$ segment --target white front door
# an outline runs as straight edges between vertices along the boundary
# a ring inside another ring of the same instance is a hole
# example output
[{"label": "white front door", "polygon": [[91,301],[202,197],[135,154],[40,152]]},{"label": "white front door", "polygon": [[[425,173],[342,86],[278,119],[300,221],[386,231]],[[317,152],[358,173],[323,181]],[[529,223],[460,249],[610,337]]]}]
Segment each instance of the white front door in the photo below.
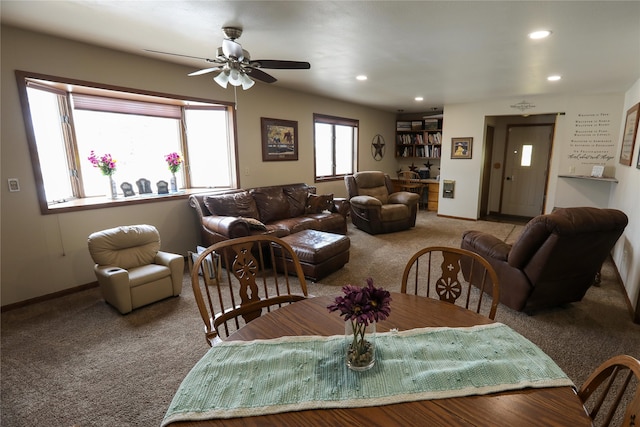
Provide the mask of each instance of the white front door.
[{"label": "white front door", "polygon": [[550,151],[554,125],[534,125],[532,126],[509,126],[507,136],[507,149],[505,163],[505,173],[503,184],[501,214],[532,217],[542,214],[543,207]]}]

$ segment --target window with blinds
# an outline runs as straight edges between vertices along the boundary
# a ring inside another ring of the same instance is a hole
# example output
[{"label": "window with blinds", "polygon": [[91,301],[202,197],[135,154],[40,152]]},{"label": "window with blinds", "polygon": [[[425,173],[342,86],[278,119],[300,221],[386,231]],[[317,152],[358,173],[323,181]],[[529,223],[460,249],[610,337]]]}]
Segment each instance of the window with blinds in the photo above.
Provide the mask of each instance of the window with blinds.
[{"label": "window with blinds", "polygon": [[353,174],[355,170],[356,148],[358,144],[358,128],[359,124],[357,120],[314,114],[314,145],[315,181],[342,179],[346,175]]},{"label": "window with blinds", "polygon": [[[115,171],[112,176],[117,184],[118,198],[132,201],[165,194],[161,182],[170,183],[173,177],[165,157],[172,153],[178,153],[183,161],[175,175],[176,189],[169,194],[197,188],[236,188],[237,165],[234,129],[234,110],[231,105],[192,99],[180,99],[118,88],[107,88],[95,83],[86,85],[58,78],[17,72],[23,103],[28,106],[27,129],[35,176],[39,181],[40,202],[43,212],[65,203],[85,199],[110,201],[107,197],[109,180],[88,160],[92,152],[98,157],[109,154],[115,161]],[[148,180],[151,184],[151,193],[145,192],[138,185],[139,180]]]}]

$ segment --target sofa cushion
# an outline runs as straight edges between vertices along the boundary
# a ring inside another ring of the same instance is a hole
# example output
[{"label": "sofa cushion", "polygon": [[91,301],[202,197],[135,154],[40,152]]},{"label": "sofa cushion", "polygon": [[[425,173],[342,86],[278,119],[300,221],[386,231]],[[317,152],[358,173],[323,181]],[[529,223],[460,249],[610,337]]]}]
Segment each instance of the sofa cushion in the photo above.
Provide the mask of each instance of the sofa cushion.
[{"label": "sofa cushion", "polygon": [[305,211],[305,213],[321,213],[325,211],[331,211],[333,203],[333,194],[315,195],[317,194],[309,194]]},{"label": "sofa cushion", "polygon": [[307,214],[307,218],[312,218],[314,221],[314,225],[309,228],[319,231],[325,231],[329,232],[336,233],[346,234],[346,223],[344,218],[342,215],[333,213],[319,213],[315,214]]},{"label": "sofa cushion", "polygon": [[288,186],[283,188],[283,192],[287,198],[289,205],[289,216],[292,218],[300,216],[304,214],[306,206],[309,193],[309,188],[303,184],[298,185],[294,185]]},{"label": "sofa cushion", "polygon": [[293,234],[303,230],[310,229],[314,228],[317,224],[317,220],[303,216],[299,216],[301,217],[290,218],[279,220],[273,223],[278,225],[282,229],[287,231],[287,234]]},{"label": "sofa cushion", "polygon": [[207,208],[212,214],[220,216],[229,216],[251,218],[259,219],[259,211],[253,198],[247,191],[211,196],[206,197],[204,201]]},{"label": "sofa cushion", "polygon": [[290,217],[289,207],[289,203],[281,186],[274,186],[270,187],[264,187],[251,189],[249,193],[255,201],[259,214],[259,219],[264,223],[269,223],[269,222]]}]

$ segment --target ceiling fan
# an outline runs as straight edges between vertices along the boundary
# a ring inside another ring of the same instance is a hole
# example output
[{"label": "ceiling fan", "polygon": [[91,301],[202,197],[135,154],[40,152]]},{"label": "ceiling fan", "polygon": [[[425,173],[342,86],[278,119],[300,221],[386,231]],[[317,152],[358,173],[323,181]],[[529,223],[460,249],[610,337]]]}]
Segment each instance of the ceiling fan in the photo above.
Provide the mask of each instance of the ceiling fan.
[{"label": "ceiling fan", "polygon": [[278,60],[251,60],[249,52],[243,48],[236,40],[242,35],[243,29],[236,27],[223,27],[222,30],[225,36],[221,47],[218,47],[216,57],[213,59],[149,50],[150,52],[202,59],[217,66],[202,69],[188,74],[190,76],[195,76],[213,72],[218,72],[214,79],[221,87],[226,88],[228,83],[234,86],[241,86],[245,91],[254,85],[252,78],[268,83],[273,83],[278,80],[261,69],[310,69],[309,62]]}]

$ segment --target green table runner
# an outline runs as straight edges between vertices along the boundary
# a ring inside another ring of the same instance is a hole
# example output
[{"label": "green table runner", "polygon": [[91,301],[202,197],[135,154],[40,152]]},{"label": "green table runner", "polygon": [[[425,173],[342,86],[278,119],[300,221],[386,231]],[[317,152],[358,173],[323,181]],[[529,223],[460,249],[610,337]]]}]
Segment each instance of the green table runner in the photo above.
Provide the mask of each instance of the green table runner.
[{"label": "green table runner", "polygon": [[240,417],[309,409],[376,406],[401,402],[482,394],[533,387],[569,386],[574,385],[557,365],[538,347],[505,325],[496,323],[464,328],[424,328],[398,332],[378,333],[375,338],[377,360],[374,368],[363,372],[353,372],[347,368],[344,362],[346,342],[345,336],[315,336],[285,337],[271,340],[241,341],[227,341],[212,347],[186,376],[173,399],[161,426],[177,421]]}]

